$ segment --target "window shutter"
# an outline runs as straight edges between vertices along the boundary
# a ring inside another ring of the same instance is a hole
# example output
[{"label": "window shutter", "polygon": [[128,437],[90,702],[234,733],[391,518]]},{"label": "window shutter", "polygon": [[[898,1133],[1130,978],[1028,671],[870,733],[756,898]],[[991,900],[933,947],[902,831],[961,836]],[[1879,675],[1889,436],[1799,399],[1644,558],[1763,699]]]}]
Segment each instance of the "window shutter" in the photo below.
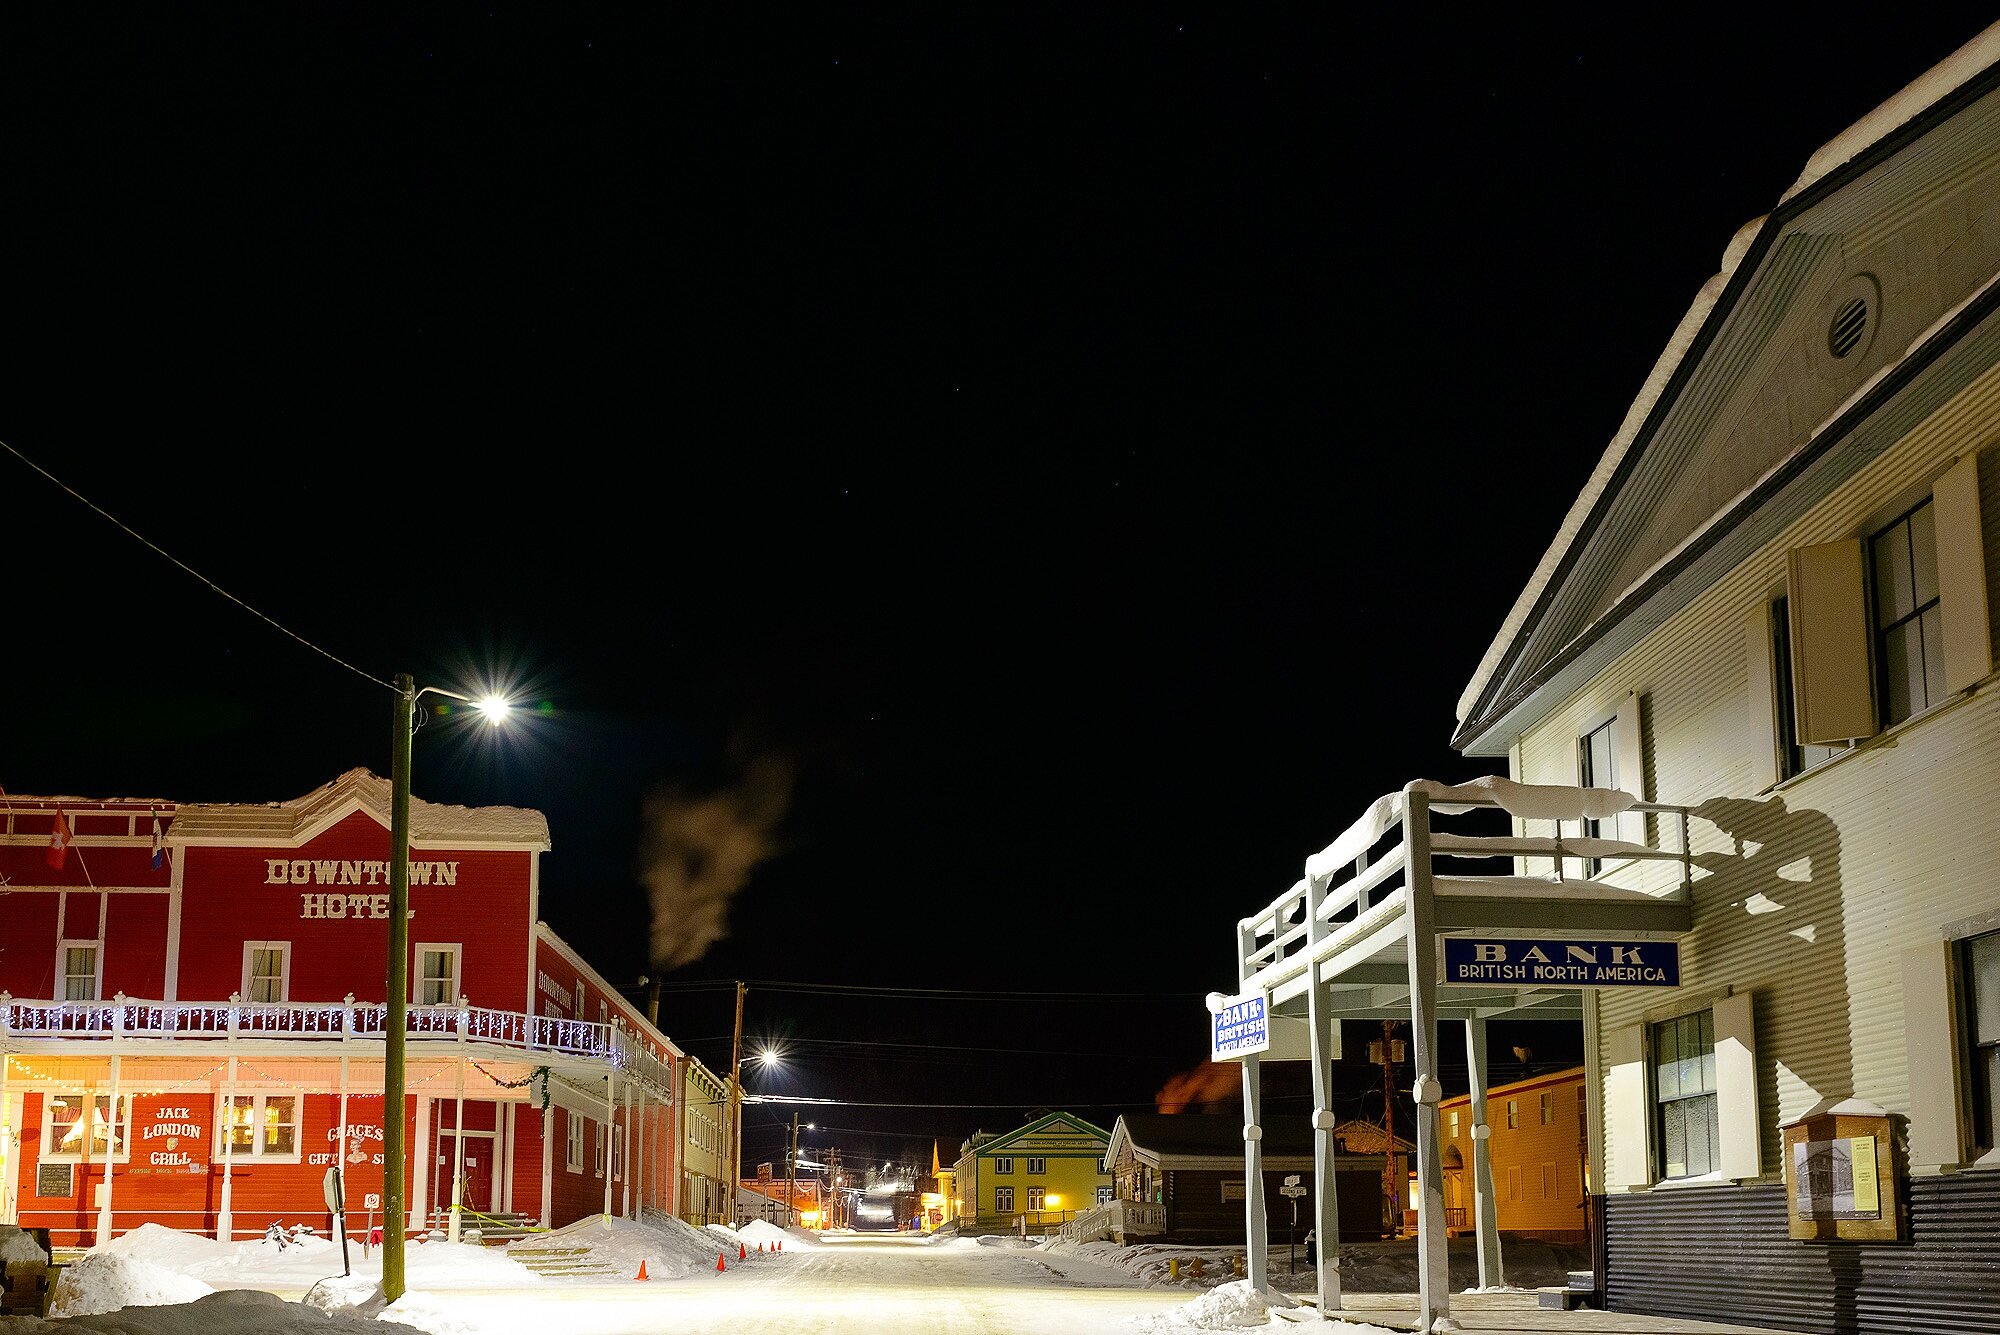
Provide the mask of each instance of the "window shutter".
[{"label": "window shutter", "polygon": [[[1618,787],[1642,801],[1647,800],[1645,781],[1641,705],[1641,697],[1635,693],[1627,696],[1620,706],[1613,730],[1613,739]],[[1617,837],[1631,843],[1645,844],[1645,814],[1640,812],[1623,812],[1616,818]]]},{"label": "window shutter", "polygon": [[1604,1184],[1608,1190],[1645,1187],[1652,1181],[1649,1147],[1650,1109],[1644,1027],[1636,1024],[1615,1029],[1606,1034],[1606,1060],[1604,1080]]},{"label": "window shutter", "polygon": [[1760,599],[1751,612],[1743,628],[1747,664],[1746,735],[1750,750],[1751,790],[1760,792],[1776,784],[1779,778],[1772,603]]},{"label": "window shutter", "polygon": [[1955,1165],[1964,1161],[1969,1140],[1959,1085],[1960,1035],[1954,993],[1953,942],[1935,941],[1904,951],[1902,960],[1905,1024],[1909,1090],[1908,1150],[1911,1168]]},{"label": "window shutter", "polygon": [[1834,744],[1874,735],[1877,730],[1870,666],[1870,640],[1862,542],[1851,540],[1791,550],[1788,554],[1789,608],[1798,741],[1805,743]]},{"label": "window shutter", "polygon": [[1946,690],[1960,692],[1986,677],[1992,671],[1992,651],[1989,626],[1983,538],[1981,528],[1977,455],[1962,459],[1934,483],[1933,494],[1941,630],[1944,646]]},{"label": "window shutter", "polygon": [[1758,1116],[1756,1051],[1752,999],[1746,992],[1718,1000],[1713,1009],[1718,1129],[1718,1165],[1721,1176],[1738,1179],[1755,1178],[1761,1174],[1761,1129]]}]

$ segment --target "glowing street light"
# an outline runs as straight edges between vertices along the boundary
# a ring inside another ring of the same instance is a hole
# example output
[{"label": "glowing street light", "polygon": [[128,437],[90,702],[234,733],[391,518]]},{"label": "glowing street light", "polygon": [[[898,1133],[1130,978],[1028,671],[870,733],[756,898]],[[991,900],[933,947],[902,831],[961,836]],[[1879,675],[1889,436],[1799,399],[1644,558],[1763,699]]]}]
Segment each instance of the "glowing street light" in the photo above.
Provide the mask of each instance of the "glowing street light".
[{"label": "glowing street light", "polygon": [[437,694],[472,705],[496,727],[510,711],[509,703],[495,694],[476,698],[433,685],[417,689],[411,676],[399,673],[395,678],[392,734],[391,821],[387,996],[385,1010],[383,1260],[382,1285],[386,1302],[394,1303],[405,1291],[404,1247],[406,1230],[404,1105],[406,1096],[406,1013],[408,986],[408,894],[411,755],[416,700],[424,694]]}]

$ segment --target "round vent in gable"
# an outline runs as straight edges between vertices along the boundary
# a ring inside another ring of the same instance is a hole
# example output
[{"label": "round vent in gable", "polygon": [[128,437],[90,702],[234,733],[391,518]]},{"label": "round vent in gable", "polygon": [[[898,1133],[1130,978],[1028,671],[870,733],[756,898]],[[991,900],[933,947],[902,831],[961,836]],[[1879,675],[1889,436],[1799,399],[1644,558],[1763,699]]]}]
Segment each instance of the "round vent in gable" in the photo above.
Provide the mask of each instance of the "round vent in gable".
[{"label": "round vent in gable", "polygon": [[1880,319],[1880,287],[1873,274],[1851,274],[1839,283],[1829,296],[1823,310],[1824,336],[1817,349],[1821,372],[1829,377],[1845,377],[1862,365],[1873,342]]}]

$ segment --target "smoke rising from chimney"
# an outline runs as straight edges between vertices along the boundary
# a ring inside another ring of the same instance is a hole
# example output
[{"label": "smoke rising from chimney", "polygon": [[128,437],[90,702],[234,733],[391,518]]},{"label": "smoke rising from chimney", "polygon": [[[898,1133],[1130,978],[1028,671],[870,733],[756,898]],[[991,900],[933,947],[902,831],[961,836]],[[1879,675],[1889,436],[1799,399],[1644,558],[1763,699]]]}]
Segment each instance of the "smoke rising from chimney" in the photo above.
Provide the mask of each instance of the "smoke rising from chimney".
[{"label": "smoke rising from chimney", "polygon": [[1233,1063],[1220,1064],[1210,1061],[1190,1070],[1171,1077],[1155,1095],[1156,1110],[1161,1113],[1178,1113],[1240,1098],[1242,1089],[1240,1067]]},{"label": "smoke rising from chimney", "polygon": [[655,789],[644,802],[640,881],[649,889],[652,910],[651,957],[654,968],[666,970],[693,963],[727,935],[730,903],[758,865],[781,850],[776,831],[787,810],[794,780],[794,763],[783,757],[760,756],[744,761],[735,784],[699,795],[676,785]]}]

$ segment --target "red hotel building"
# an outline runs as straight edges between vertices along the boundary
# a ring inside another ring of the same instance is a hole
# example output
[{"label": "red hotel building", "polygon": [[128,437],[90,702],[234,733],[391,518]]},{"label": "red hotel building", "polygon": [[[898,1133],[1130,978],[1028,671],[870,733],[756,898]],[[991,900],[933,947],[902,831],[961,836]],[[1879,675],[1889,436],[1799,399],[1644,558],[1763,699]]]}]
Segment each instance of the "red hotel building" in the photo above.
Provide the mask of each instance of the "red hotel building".
[{"label": "red hotel building", "polygon": [[[390,784],[358,769],[301,798],[254,806],[14,796],[0,798],[0,1221],[50,1229],[57,1244],[91,1244],[147,1222],[224,1237],[256,1236],[274,1221],[330,1226],[321,1186],[329,1165],[343,1167],[349,1230],[360,1235],[381,1203]],[[674,1209],[677,1048],[538,919],[539,857],[550,847],[545,817],[531,809],[446,807],[412,800],[406,1103],[409,1227],[457,1229],[513,1212],[555,1227],[590,1214]]]}]

